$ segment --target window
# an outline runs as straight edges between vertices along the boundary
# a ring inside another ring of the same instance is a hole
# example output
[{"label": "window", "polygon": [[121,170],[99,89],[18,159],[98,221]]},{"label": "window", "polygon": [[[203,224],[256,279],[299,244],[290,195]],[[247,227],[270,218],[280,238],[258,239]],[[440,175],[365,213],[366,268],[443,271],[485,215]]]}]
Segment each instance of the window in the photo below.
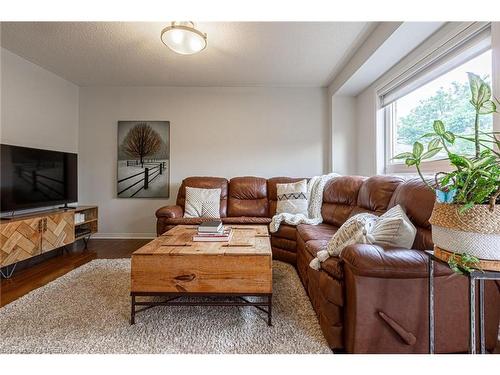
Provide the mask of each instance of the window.
[{"label": "window", "polygon": [[[426,140],[423,135],[433,131],[434,120],[442,120],[447,129],[458,135],[469,135],[473,133],[475,111],[470,102],[470,91],[467,73],[471,72],[477,74],[491,85],[492,77],[491,24],[486,22],[463,23],[446,29],[429,44],[429,50],[422,50],[419,57],[407,62],[404,70],[396,67],[391,74],[391,79],[378,89],[380,115],[377,122],[383,122],[383,135],[378,140],[378,160],[385,159],[385,173],[413,173],[412,169],[407,168],[403,160],[393,160],[394,156],[402,152],[412,151],[414,141],[420,141],[425,144]],[[421,164],[422,171],[429,173],[446,170],[449,165],[443,152],[426,161]],[[469,142],[457,139],[453,148],[456,152],[473,155],[473,145]],[[484,115],[479,118],[482,131],[491,131],[493,127],[493,115]]]},{"label": "window", "polygon": [[[402,152],[411,151],[414,142],[421,139],[422,135],[433,131],[432,127],[433,121],[439,119],[443,121],[447,129],[457,134],[465,135],[473,133],[474,109],[469,103],[470,95],[467,72],[473,72],[479,75],[491,84],[492,58],[490,49],[480,55],[468,61],[393,102],[385,107],[386,128],[388,145],[386,166],[388,171],[408,171],[407,168],[396,168],[402,161],[391,161],[393,156]],[[453,149],[460,153],[473,154],[474,150],[472,143],[458,139]],[[491,131],[493,127],[493,115],[485,115],[480,118],[482,131]],[[438,160],[445,156],[444,152],[436,155],[433,159]]]}]

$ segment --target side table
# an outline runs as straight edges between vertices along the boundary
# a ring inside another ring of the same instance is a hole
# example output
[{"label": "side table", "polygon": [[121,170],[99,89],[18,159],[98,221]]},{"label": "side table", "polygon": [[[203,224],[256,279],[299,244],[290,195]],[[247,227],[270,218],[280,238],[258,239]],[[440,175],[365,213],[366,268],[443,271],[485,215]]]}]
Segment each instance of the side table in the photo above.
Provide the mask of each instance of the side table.
[{"label": "side table", "polygon": [[[484,280],[500,280],[500,272],[496,271],[487,271],[475,270],[465,275],[469,281],[469,354],[477,354],[476,341],[476,288],[476,281],[479,282],[478,290],[479,300],[479,326],[480,354],[486,353],[485,343],[484,320]],[[433,251],[424,251],[429,258],[428,267],[429,278],[428,279],[429,301],[429,354],[434,354],[435,333],[434,318],[434,261],[447,265],[448,267],[448,263],[435,256]]]}]

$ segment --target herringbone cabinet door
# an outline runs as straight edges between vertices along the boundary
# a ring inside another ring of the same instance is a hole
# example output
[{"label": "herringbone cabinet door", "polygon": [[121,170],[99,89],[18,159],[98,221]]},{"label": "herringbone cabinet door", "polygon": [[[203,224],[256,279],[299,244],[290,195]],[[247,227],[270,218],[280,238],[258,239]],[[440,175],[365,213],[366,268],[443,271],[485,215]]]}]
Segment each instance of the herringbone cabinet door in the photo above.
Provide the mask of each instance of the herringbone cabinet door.
[{"label": "herringbone cabinet door", "polygon": [[5,266],[40,254],[41,233],[39,227],[42,219],[38,218],[33,218],[20,221],[7,222],[0,225],[0,266]]},{"label": "herringbone cabinet door", "polygon": [[74,242],[74,214],[71,212],[65,212],[46,216],[44,219],[42,235],[42,252],[50,251],[55,248],[70,244]]}]

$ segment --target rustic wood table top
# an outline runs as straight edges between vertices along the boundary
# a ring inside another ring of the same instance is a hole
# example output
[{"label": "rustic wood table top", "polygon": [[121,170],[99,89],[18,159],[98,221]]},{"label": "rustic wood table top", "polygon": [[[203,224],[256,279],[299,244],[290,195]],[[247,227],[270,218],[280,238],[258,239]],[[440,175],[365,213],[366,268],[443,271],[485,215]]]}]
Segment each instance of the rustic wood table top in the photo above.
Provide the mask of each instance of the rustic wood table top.
[{"label": "rustic wood table top", "polygon": [[144,255],[148,254],[155,255],[192,255],[196,254],[205,255],[266,255],[271,256],[272,254],[267,226],[263,225],[231,225],[225,227],[231,227],[233,232],[230,241],[212,242],[196,242],[192,240],[197,231],[197,226],[184,225],[180,225],[171,229],[165,233],[136,251],[131,255]]}]

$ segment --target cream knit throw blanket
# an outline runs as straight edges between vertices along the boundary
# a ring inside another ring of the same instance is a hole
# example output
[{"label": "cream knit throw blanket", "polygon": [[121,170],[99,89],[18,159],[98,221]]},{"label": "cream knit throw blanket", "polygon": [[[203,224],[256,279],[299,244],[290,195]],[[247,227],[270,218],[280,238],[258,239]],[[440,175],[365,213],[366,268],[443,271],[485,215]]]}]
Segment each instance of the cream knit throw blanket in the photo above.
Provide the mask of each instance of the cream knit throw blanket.
[{"label": "cream knit throw blanket", "polygon": [[321,213],[321,209],[323,201],[323,192],[325,184],[332,179],[340,175],[335,173],[330,173],[330,174],[312,177],[309,181],[307,187],[308,210],[308,214],[307,218],[304,214],[296,214],[282,213],[274,215],[270,224],[270,231],[274,233],[274,232],[278,231],[281,222],[292,225],[306,224],[317,225],[322,223],[323,219]]}]

